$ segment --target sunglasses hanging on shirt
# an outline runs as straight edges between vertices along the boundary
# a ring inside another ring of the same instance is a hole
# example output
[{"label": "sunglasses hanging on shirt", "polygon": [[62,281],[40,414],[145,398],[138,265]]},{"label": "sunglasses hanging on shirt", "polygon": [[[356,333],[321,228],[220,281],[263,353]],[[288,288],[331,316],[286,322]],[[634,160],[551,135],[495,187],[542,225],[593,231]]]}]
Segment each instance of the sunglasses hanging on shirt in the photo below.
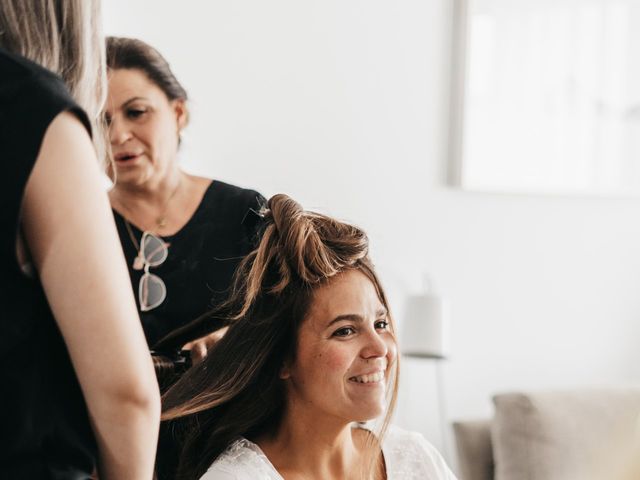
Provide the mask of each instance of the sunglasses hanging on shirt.
[{"label": "sunglasses hanging on shirt", "polygon": [[134,244],[138,250],[138,255],[134,258],[133,267],[136,270],[145,270],[139,281],[138,294],[139,305],[142,312],[150,311],[162,304],[166,297],[166,286],[163,280],[158,276],[150,272],[149,269],[160,265],[165,262],[168,256],[168,244],[160,237],[150,232],[144,231],[139,246],[136,240],[128,221],[125,220],[126,227]]}]

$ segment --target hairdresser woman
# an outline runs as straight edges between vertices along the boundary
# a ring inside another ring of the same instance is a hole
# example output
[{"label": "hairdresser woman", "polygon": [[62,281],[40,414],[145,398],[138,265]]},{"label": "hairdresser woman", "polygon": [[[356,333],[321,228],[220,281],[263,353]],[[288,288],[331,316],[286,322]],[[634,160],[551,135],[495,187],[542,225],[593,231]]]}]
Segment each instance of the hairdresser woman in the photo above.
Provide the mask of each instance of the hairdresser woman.
[{"label": "hairdresser woman", "polygon": [[0,178],[0,286],[0,479],[87,480],[96,470],[100,479],[151,480],[160,411],[158,388],[131,292],[127,285],[127,272],[91,138],[101,139],[101,130],[95,121],[102,107],[104,84],[104,42],[101,37],[98,0],[1,0],[0,5],[0,157],[4,171]]},{"label": "hairdresser woman", "polygon": [[[109,87],[105,115],[110,131],[110,139],[115,168],[110,172],[115,184],[109,194],[148,344],[153,349],[163,337],[190,322],[224,299],[236,267],[243,256],[251,250],[257,217],[253,212],[259,209],[263,199],[256,191],[244,189],[215,180],[189,174],[182,170],[177,159],[181,133],[188,123],[187,93],[172,72],[166,60],[152,47],[139,40],[113,37],[107,39],[107,59]],[[206,353],[207,348],[223,334],[222,325],[212,323],[204,331],[189,332],[183,337],[193,341],[177,344],[162,344],[163,352],[191,349],[194,361],[199,361]]]}]

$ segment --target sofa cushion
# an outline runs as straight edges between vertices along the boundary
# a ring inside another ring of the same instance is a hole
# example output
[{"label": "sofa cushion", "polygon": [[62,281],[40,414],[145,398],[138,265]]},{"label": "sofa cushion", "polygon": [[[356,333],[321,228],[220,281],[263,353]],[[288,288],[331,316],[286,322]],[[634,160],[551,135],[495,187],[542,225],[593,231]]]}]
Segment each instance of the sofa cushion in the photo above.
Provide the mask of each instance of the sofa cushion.
[{"label": "sofa cushion", "polygon": [[485,420],[463,421],[454,422],[453,426],[455,437],[458,456],[458,461],[461,480],[493,480],[494,476],[494,469],[491,440],[491,420]]},{"label": "sofa cushion", "polygon": [[494,396],[495,414],[491,430],[496,480],[573,480],[592,478],[594,472],[621,453],[627,447],[632,445],[640,412],[640,389],[607,389],[603,390],[576,390],[561,392],[523,393],[502,394]]}]

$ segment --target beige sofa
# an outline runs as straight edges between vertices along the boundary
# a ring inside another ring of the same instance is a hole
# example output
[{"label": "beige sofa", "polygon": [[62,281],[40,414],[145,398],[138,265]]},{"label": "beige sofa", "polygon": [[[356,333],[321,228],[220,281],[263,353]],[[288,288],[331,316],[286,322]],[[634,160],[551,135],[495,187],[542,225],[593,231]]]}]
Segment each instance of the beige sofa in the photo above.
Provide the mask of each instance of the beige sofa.
[{"label": "beige sofa", "polygon": [[623,478],[622,472],[630,462],[638,459],[637,443],[640,426],[640,388],[597,389],[526,393],[506,393],[493,396],[495,410],[494,417],[489,420],[453,422],[461,480],[582,480]]}]

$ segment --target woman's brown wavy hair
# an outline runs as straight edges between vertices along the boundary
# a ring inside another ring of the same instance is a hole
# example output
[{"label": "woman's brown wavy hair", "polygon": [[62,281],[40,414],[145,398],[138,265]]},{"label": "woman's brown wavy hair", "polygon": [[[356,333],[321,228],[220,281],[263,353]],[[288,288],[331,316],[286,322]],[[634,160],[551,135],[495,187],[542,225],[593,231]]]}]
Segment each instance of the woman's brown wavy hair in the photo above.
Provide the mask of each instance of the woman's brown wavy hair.
[{"label": "woman's brown wavy hair", "polygon": [[[387,300],[368,255],[368,238],[361,229],[320,214],[303,210],[299,204],[284,194],[271,197],[264,212],[264,224],[258,247],[245,258],[238,269],[229,302],[210,314],[209,318],[222,319],[230,324],[228,332],[210,351],[203,362],[189,370],[163,397],[163,420],[168,421],[182,448],[177,477],[181,479],[199,478],[231,443],[240,437],[253,439],[276,432],[282,419],[286,403],[285,383],[278,375],[285,362],[295,360],[298,331],[308,312],[314,290],[342,272],[353,269],[361,271],[372,281],[384,306],[389,310]],[[387,412],[379,432],[370,436],[370,461],[365,466],[366,478],[373,478],[372,472],[380,463],[379,443],[391,417],[396,398],[398,364],[397,360],[390,368]],[[395,331],[390,317],[390,329]]]}]

